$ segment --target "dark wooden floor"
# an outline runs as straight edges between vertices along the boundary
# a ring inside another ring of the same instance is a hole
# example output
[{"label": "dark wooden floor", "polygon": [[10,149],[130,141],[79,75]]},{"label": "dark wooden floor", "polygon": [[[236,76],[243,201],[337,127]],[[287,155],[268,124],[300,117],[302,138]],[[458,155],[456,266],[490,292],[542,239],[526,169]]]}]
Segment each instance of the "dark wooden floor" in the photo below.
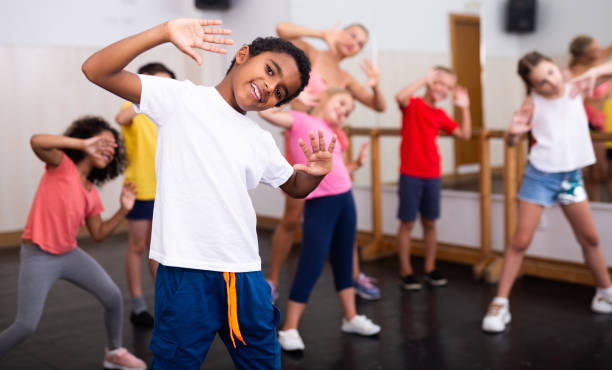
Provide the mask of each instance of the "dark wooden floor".
[{"label": "dark wooden floor", "polygon": [[[440,262],[439,267],[451,279],[448,287],[411,293],[401,291],[397,283],[397,267],[395,258],[362,265],[367,273],[380,279],[383,298],[380,302],[358,302],[359,311],[367,315],[384,328],[378,338],[367,338],[345,335],[340,332],[341,313],[333,288],[331,273],[327,266],[315,289],[301,325],[301,333],[307,347],[303,356],[282,355],[283,369],[519,369],[612,369],[612,316],[595,315],[589,309],[593,288],[552,282],[533,278],[523,278],[516,285],[512,299],[513,322],[510,331],[500,335],[486,335],[480,331],[481,318],[494,292],[494,286],[472,282],[470,267]],[[35,334],[0,361],[0,369],[100,369],[105,341],[101,306],[92,296],[65,282],[58,282],[50,292],[41,322]],[[128,321],[129,302],[124,271],[125,235],[118,235],[101,244],[82,241],[84,249],[100,262],[122,289],[125,299],[124,345],[149,362],[152,355],[148,348],[151,332],[134,329]],[[16,293],[18,274],[18,249],[0,251],[0,331],[12,322],[16,307]],[[232,363],[222,343],[216,340],[202,366],[207,369],[232,369]],[[286,306],[287,296],[297,259],[297,251],[292,255],[284,272],[279,305],[282,311]],[[270,233],[260,232],[261,252],[266,262],[269,249]],[[153,305],[153,290],[151,282],[146,279],[145,290],[148,303]],[[414,259],[419,272],[421,260]]]}]

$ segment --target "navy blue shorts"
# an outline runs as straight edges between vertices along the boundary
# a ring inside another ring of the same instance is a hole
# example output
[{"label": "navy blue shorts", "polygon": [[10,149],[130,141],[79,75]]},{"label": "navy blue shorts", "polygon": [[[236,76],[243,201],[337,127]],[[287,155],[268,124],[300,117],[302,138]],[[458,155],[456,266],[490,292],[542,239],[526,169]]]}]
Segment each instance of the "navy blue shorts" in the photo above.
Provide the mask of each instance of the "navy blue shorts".
[{"label": "navy blue shorts", "polygon": [[440,215],[440,205],[441,183],[440,178],[420,178],[401,174],[399,188],[399,202],[398,217],[401,221],[408,222],[416,220],[418,212],[422,218],[433,220],[438,219]]},{"label": "navy blue shorts", "polygon": [[132,209],[126,216],[127,219],[134,220],[152,220],[153,216],[154,200],[136,200],[134,205]]},{"label": "navy blue shorts", "polygon": [[237,316],[240,331],[245,342],[246,346],[235,337],[236,348],[232,343],[228,322],[228,299],[225,280],[222,272],[172,267],[159,264],[155,284],[155,323],[149,349],[154,353],[150,369],[200,369],[208,351],[217,333],[225,344],[237,369],[281,369],[280,347],[276,333],[276,328],[280,320],[280,311],[271,302],[271,290],[260,271],[241,273],[235,273],[236,278]]}]

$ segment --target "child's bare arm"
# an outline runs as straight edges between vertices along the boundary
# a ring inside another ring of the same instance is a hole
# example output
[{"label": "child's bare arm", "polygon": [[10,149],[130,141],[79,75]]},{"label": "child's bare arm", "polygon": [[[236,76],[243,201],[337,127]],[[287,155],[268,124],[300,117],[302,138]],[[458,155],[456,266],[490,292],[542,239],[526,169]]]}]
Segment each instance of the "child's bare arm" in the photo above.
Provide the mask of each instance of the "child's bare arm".
[{"label": "child's bare arm", "polygon": [[301,164],[294,164],[295,170],[293,174],[280,188],[293,198],[304,198],[318,186],[326,174],[330,172],[333,166],[332,155],[336,142],[336,136],[334,135],[330,144],[326,149],[325,141],[323,137],[323,132],[319,129],[318,136],[318,144],[312,131],[310,134],[310,139],[312,152],[300,138],[299,143],[308,161],[307,165]]},{"label": "child's bare arm", "polygon": [[326,41],[331,51],[335,53],[335,47],[334,45],[340,31],[338,30],[337,26],[328,29],[322,30],[310,28],[290,23],[278,23],[276,30],[279,37],[291,42],[296,46],[302,49],[311,60],[312,61],[317,51],[311,44],[302,39],[304,37],[308,37],[317,38]]},{"label": "child's bare arm", "polygon": [[281,107],[275,107],[262,111],[258,112],[259,116],[268,122],[276,126],[286,129],[291,129],[293,122],[293,118],[290,112],[283,111]]},{"label": "child's bare arm", "polygon": [[221,20],[176,19],[159,25],[143,32],[114,43],[97,52],[88,58],[82,66],[83,72],[89,80],[110,92],[134,103],[139,104],[141,95],[141,84],[138,76],[123,69],[135,58],[146,51],[165,42],[171,42],[180,50],[195,60],[199,65],[203,61],[193,48],[224,54],[227,50],[210,44],[233,44],[232,40],[223,38],[215,35],[229,35],[231,30],[206,27],[213,25],[221,25]]},{"label": "child's bare arm", "polygon": [[425,86],[431,83],[439,72],[435,69],[431,68],[426,75],[418,79],[405,87],[397,93],[395,97],[400,109],[405,108],[408,104],[408,99],[414,95],[416,91]]},{"label": "child's bare arm", "polygon": [[459,127],[453,131],[453,135],[458,138],[465,140],[471,139],[471,118],[469,106],[470,106],[469,97],[467,90],[461,86],[456,86],[454,94],[454,104],[460,108],[461,113],[461,117]]},{"label": "child's bare arm", "polygon": [[591,68],[581,75],[571,80],[572,88],[571,95],[574,96],[585,93],[588,96],[592,96],[597,84],[603,82],[602,80],[612,78],[612,62],[608,62]]},{"label": "child's bare arm", "polygon": [[533,124],[531,121],[533,114],[533,103],[532,99],[529,95],[523,103],[520,109],[514,112],[511,121],[510,126],[506,134],[506,141],[509,146],[513,146],[517,144],[524,135],[533,128]]},{"label": "child's bare arm", "polygon": [[86,218],[86,225],[90,234],[94,240],[101,241],[108,237],[119,224],[122,219],[126,216],[133,207],[136,197],[136,190],[134,184],[128,182],[123,185],[123,187],[120,199],[120,208],[110,219],[103,221],[100,214]]},{"label": "child's bare arm", "polygon": [[351,93],[355,99],[359,101],[363,104],[379,112],[385,112],[386,106],[384,96],[379,86],[380,76],[380,71],[370,60],[366,59],[359,65],[367,77],[366,84],[362,85],[351,75],[347,72],[343,72],[347,81],[347,88]]},{"label": "child's bare arm", "polygon": [[102,136],[97,136],[87,139],[81,139],[63,136],[36,134],[31,137],[30,144],[36,156],[48,165],[50,169],[57,167],[61,162],[63,155],[61,149],[73,149],[83,151],[93,156],[100,157],[105,153],[112,154],[113,149],[118,145],[114,141]]},{"label": "child's bare arm", "polygon": [[345,164],[347,169],[351,174],[364,165],[365,157],[366,157],[368,152],[369,142],[370,141],[363,143],[360,149],[359,155],[355,161],[351,161],[351,157],[345,156]]},{"label": "child's bare arm", "polygon": [[134,109],[134,105],[130,105],[120,110],[120,112],[116,115],[115,120],[119,125],[127,125],[131,124],[133,119],[137,114]]}]

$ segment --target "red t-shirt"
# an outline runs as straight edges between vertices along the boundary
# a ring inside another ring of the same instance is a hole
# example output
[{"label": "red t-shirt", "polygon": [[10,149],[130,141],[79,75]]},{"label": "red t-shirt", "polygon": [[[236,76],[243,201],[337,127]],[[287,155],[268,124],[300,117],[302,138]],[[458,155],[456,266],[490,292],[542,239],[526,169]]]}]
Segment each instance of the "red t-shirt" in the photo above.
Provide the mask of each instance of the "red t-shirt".
[{"label": "red t-shirt", "polygon": [[99,195],[94,185],[89,182],[90,190],[86,190],[82,183],[79,173],[73,161],[64,154],[60,164],[54,169],[47,169],[42,177],[30,210],[22,238],[31,240],[43,250],[53,254],[62,254],[68,252],[77,247],[76,238],[80,226],[84,224],[85,219],[101,213],[103,208]]},{"label": "red t-shirt", "polygon": [[440,130],[444,130],[447,134],[451,134],[459,125],[449,117],[444,110],[428,105],[421,97],[413,97],[408,100],[408,105],[402,109],[402,128],[401,133],[402,137],[400,151],[401,164],[400,165],[400,173],[406,175],[423,178],[435,178],[440,177],[441,171],[441,159],[436,140]]}]

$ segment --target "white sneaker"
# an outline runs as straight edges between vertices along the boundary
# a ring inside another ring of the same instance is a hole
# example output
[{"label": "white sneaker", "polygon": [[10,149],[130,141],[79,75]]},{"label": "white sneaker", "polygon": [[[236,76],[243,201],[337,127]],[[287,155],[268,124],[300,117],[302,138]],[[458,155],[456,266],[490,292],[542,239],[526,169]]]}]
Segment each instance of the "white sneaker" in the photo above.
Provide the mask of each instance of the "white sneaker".
[{"label": "white sneaker", "polygon": [[343,318],[341,330],[346,333],[352,333],[365,336],[371,336],[380,333],[381,327],[375,324],[369,319],[363,315],[357,315],[349,321],[344,320]]},{"label": "white sneaker", "polygon": [[499,333],[504,331],[507,325],[511,320],[511,315],[509,311],[509,304],[507,299],[501,298],[495,298],[490,304],[486,315],[483,320],[482,325],[482,330],[486,332],[493,333]]},{"label": "white sneaker", "polygon": [[278,338],[281,348],[286,351],[303,351],[305,348],[304,342],[296,329],[289,329],[285,331],[278,331]]},{"label": "white sneaker", "polygon": [[490,305],[486,315],[482,321],[482,330],[483,330],[489,333],[500,333],[506,329],[506,325],[508,325],[512,319],[510,312],[510,306],[506,298],[502,298],[496,297]]},{"label": "white sneaker", "polygon": [[592,301],[591,307],[593,311],[597,313],[608,314],[612,313],[612,299],[605,294],[598,288],[596,293]]}]

